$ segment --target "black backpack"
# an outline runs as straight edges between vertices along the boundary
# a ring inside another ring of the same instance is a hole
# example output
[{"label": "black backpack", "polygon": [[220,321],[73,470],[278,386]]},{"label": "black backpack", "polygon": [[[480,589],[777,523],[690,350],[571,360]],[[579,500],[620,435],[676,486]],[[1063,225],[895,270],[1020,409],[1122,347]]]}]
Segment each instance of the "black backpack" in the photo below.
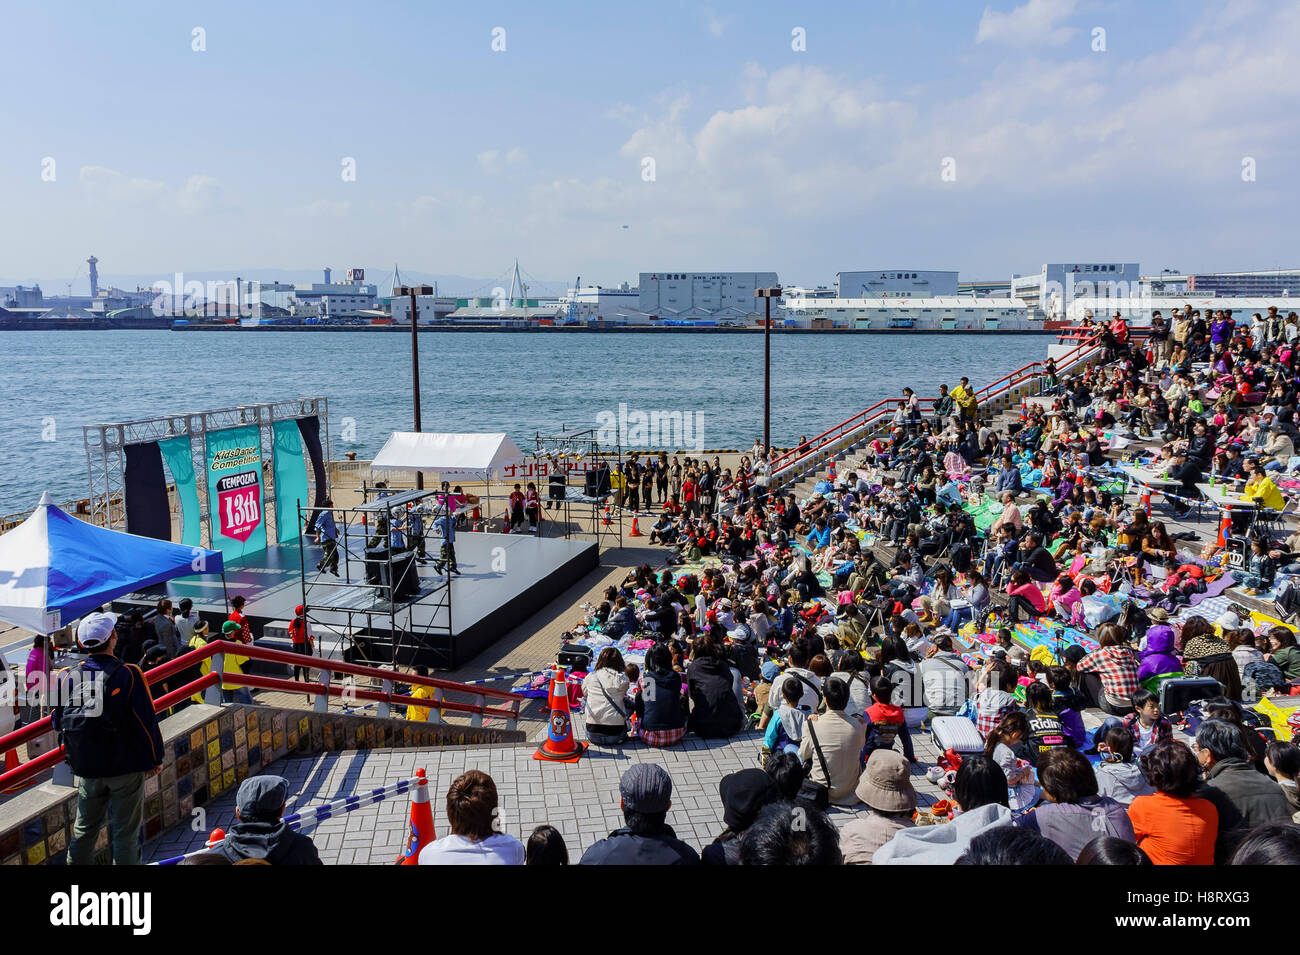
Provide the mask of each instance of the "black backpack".
[{"label": "black backpack", "polygon": [[[84,664],[72,672],[71,678],[65,681],[62,704],[55,709],[54,724],[67,761],[76,775],[89,778],[102,778],[119,774],[117,757],[122,733],[122,707],[110,712],[107,685],[124,664],[115,658],[102,658],[98,671],[87,669]],[[132,683],[122,699],[129,702],[135,676],[133,668],[127,667]]]},{"label": "black backpack", "polygon": [[951,559],[954,570],[960,573],[965,573],[969,571],[972,564],[972,549],[970,544],[964,542],[954,544],[951,550]]}]

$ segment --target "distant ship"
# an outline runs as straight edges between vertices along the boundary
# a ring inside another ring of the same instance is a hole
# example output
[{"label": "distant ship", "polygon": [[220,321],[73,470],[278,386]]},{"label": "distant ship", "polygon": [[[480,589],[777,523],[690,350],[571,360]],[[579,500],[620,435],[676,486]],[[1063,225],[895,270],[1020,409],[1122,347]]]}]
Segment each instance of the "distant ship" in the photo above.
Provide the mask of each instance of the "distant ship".
[{"label": "distant ship", "polygon": [[966,295],[921,298],[880,296],[841,298],[834,289],[808,289],[788,286],[783,292],[781,310],[785,327],[827,330],[834,329],[869,331],[952,331],[956,332],[995,331],[1044,332],[1044,315],[1016,298]]}]

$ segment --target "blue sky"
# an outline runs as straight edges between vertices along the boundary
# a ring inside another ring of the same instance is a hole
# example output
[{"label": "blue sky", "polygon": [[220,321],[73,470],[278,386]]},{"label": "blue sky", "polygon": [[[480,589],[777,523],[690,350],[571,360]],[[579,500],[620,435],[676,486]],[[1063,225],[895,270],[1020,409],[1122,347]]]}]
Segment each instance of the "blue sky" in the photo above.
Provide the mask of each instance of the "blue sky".
[{"label": "blue sky", "polygon": [[[501,275],[516,255],[534,277],[616,283],[646,269],[775,269],[786,283],[829,283],[839,269],[956,267],[967,277],[1000,278],[1058,260],[1140,261],[1144,270],[1296,266],[1291,237],[1297,206],[1300,6],[1247,1],[1220,4],[1062,0],[843,4],[663,2],[654,4],[166,3],[11,5],[3,14],[0,115],[7,143],[0,155],[0,281],[67,280],[93,251],[106,277],[220,269],[391,267],[483,277]],[[344,158],[356,160],[355,182],[341,178]],[[491,50],[495,27],[505,29],[505,51]],[[193,29],[205,30],[206,51],[193,51]],[[791,49],[796,27],[806,32],[806,50]],[[42,181],[45,159],[54,159],[55,181]],[[1254,160],[1254,181],[1242,181],[1245,158]],[[654,180],[642,178],[645,158],[654,159]],[[945,158],[956,179],[941,178]]]}]

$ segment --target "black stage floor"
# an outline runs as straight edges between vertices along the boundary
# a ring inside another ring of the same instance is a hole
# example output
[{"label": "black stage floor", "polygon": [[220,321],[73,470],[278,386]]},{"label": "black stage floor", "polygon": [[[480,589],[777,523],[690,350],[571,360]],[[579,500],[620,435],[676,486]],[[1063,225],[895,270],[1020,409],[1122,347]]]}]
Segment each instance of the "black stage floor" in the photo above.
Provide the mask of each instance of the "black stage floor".
[{"label": "black stage floor", "polygon": [[[441,578],[430,563],[419,566],[421,597],[414,602],[399,604],[397,628],[417,635],[419,646],[410,646],[411,637],[404,636],[397,661],[449,668],[462,665],[510,629],[522,623],[599,564],[595,541],[538,537],[522,534],[460,533],[455,541],[460,576],[451,577],[449,621],[446,592],[437,592]],[[119,610],[132,606],[153,607],[164,594],[175,602],[189,596],[200,616],[217,632],[226,617],[226,595],[246,597],[245,613],[255,638],[278,646],[281,626],[293,618],[296,605],[304,603],[299,546],[291,542],[226,564],[224,592],[221,577],[209,575],[179,579],[114,601]],[[382,659],[391,640],[389,605],[373,587],[352,586],[365,583],[364,565],[358,552],[347,562],[340,560],[340,578],[312,570],[321,557],[320,547],[308,543],[305,558],[308,570],[307,607],[320,654],[338,658],[352,645],[341,636],[348,628],[379,638],[365,643],[364,657]],[[430,557],[436,556],[438,540],[430,539]]]}]

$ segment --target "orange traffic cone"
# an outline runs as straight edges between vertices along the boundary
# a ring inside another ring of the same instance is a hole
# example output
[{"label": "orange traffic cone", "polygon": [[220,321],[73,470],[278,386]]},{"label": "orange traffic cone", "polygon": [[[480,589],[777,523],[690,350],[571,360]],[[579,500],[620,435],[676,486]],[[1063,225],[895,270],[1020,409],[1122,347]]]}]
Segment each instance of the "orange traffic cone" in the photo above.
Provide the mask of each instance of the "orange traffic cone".
[{"label": "orange traffic cone", "polygon": [[1228,533],[1231,529],[1232,522],[1231,517],[1231,506],[1224,507],[1223,515],[1220,522],[1217,539],[1217,546],[1222,547],[1226,547]]},{"label": "orange traffic cone", "polygon": [[417,865],[420,851],[436,839],[435,827],[428,792],[428,784],[425,775],[425,770],[421,768],[416,771],[417,783],[412,795],[410,825],[411,829],[406,852],[394,862],[399,865]]},{"label": "orange traffic cone", "polygon": [[635,515],[633,518],[631,531],[628,536],[631,537],[640,537],[645,536],[639,531],[637,518]]},{"label": "orange traffic cone", "polygon": [[577,762],[585,752],[587,744],[574,741],[567,686],[566,671],[561,667],[555,667],[549,693],[548,705],[551,711],[548,723],[547,738],[538,748],[533,758],[539,760],[566,762]]},{"label": "orange traffic cone", "polygon": [[1140,501],[1141,505],[1149,519],[1151,513],[1151,492],[1150,488],[1144,486],[1141,494]]},{"label": "orange traffic cone", "polygon": [[225,840],[226,834],[222,828],[216,828],[211,833],[205,844],[205,848],[209,850],[213,849]]},{"label": "orange traffic cone", "polygon": [[606,505],[603,512],[602,523],[603,525],[607,526],[611,525],[610,514],[610,509],[608,505]]}]

